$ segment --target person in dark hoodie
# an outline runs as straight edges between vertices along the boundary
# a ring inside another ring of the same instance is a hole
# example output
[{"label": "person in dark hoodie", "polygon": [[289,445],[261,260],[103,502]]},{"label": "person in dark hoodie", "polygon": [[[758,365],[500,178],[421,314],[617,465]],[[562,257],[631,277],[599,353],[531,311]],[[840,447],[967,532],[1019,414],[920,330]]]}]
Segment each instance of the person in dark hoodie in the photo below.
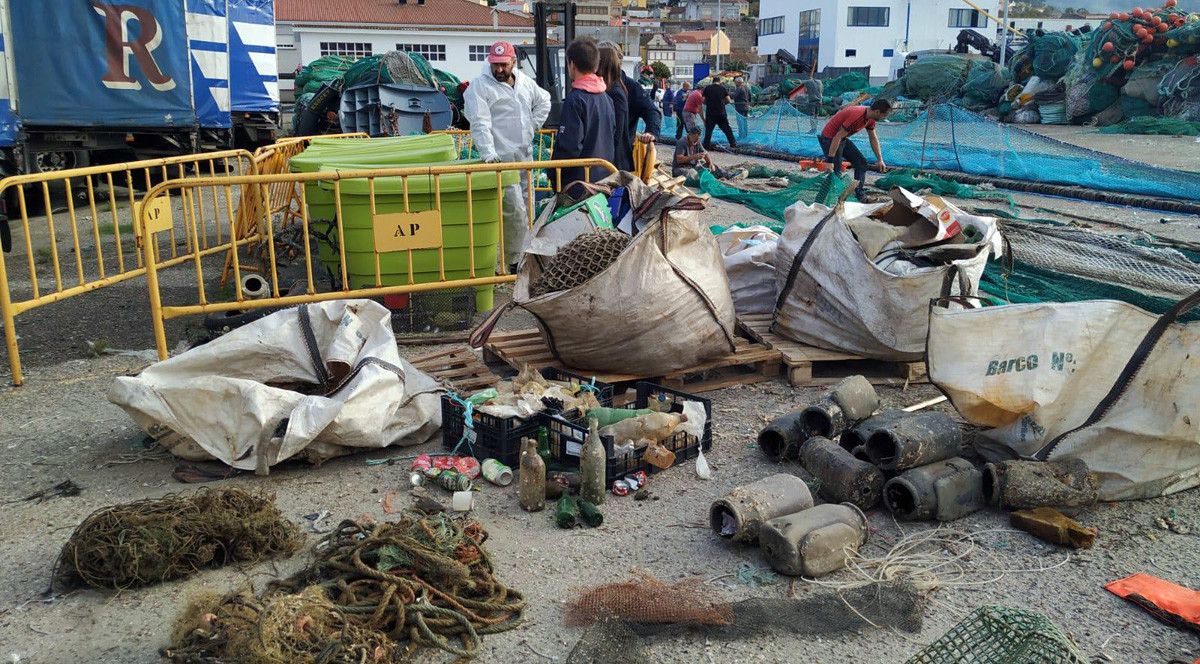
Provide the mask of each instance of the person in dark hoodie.
[{"label": "person in dark hoodie", "polygon": [[675,98],[673,103],[676,126],[676,141],[680,141],[686,128],[684,120],[684,108],[688,97],[691,91],[691,83],[685,80],[681,85],[680,90],[676,92]]},{"label": "person in dark hoodie", "polygon": [[[615,144],[613,137],[615,122],[613,104],[606,94],[606,84],[596,73],[599,63],[599,51],[593,39],[582,38],[571,41],[566,50],[567,69],[572,80],[571,87],[564,99],[560,116],[560,124],[551,159],[559,160],[594,157],[614,161]],[[561,191],[572,182],[585,179],[584,168],[560,168],[554,180],[557,190]],[[603,167],[592,167],[586,179],[594,183],[610,174]]]},{"label": "person in dark hoodie", "polygon": [[613,164],[621,171],[633,171],[632,148],[632,140],[629,129],[629,90],[623,80],[621,67],[622,55],[616,46],[608,42],[602,42],[599,46],[599,62],[596,74],[603,79],[606,86],[606,93],[612,103],[614,112],[614,129],[612,133],[614,148]]},{"label": "person in dark hoodie", "polygon": [[[632,140],[640,140],[646,143],[653,142],[661,129],[662,113],[651,96],[639,83],[622,70],[622,80],[626,88],[629,107],[628,119],[629,127],[629,134]],[[638,123],[639,119],[645,124],[644,130],[639,136],[638,131]]]}]

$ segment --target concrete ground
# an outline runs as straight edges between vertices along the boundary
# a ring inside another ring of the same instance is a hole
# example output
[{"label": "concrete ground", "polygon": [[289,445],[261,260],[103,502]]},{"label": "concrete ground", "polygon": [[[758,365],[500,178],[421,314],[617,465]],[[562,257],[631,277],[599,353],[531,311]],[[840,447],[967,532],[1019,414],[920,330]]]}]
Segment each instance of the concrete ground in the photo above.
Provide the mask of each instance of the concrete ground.
[{"label": "concrete ground", "polygon": [[[105,396],[114,376],[143,367],[144,357],[87,355],[80,342],[103,339],[112,348],[143,350],[151,347],[144,284],[137,280],[30,312],[18,318],[29,382],[22,388],[0,388],[0,483],[7,516],[0,523],[0,656],[23,662],[156,662],[167,643],[172,622],[194,593],[263,585],[304,565],[309,554],[254,566],[206,571],[190,579],[112,595],[89,591],[44,596],[55,555],[72,530],[90,511],[111,504],[195,490],[170,478],[174,461],[143,447],[144,434]],[[821,637],[778,635],[717,642],[698,633],[649,640],[646,661],[769,662],[841,662],[900,663],[980,606],[998,604],[1041,611],[1063,629],[1093,661],[1152,663],[1197,660],[1200,646],[1194,634],[1162,624],[1142,610],[1102,590],[1106,582],[1143,571],[1191,588],[1200,588],[1200,490],[1164,498],[1081,508],[1071,514],[1100,533],[1092,550],[1068,551],[1010,529],[1006,515],[989,509],[943,527],[954,533],[973,532],[978,546],[962,562],[963,577],[954,582],[948,572],[927,596],[923,625],[915,634],[872,628]],[[527,624],[512,632],[486,637],[480,662],[564,661],[582,632],[563,625],[563,606],[585,586],[626,579],[632,570],[644,570],[664,580],[699,579],[714,596],[734,600],[752,597],[786,598],[793,594],[787,578],[760,586],[744,585],[735,576],[742,562],[761,568],[767,563],[757,550],[721,542],[705,527],[709,503],[733,487],[776,472],[804,473],[796,464],[770,464],[752,445],[763,423],[816,398],[817,389],[794,389],[778,379],[754,386],[730,388],[706,394],[714,401],[713,479],[704,483],[687,464],[655,476],[650,485],[657,502],[611,497],[604,507],[605,525],[595,530],[560,531],[547,512],[529,514],[518,509],[515,488],[483,487],[473,513],[490,532],[489,546],[499,577],[528,596]],[[289,519],[329,509],[333,521],[365,515],[384,520],[381,496],[407,487],[407,472],[400,466],[367,466],[364,461],[393,452],[339,458],[318,468],[288,464],[265,478],[242,476],[216,484],[270,490]],[[1095,227],[1121,231],[1128,225],[1183,240],[1200,241],[1200,218],[1161,213],[1022,194],[1019,203],[1090,219]],[[885,510],[874,510],[865,555],[881,557],[904,535],[932,528],[932,524],[895,522]],[[931,385],[879,390],[887,406],[915,404],[939,393]],[[703,214],[710,224],[758,217],[740,206],[715,200]],[[80,495],[37,502],[22,498],[69,478],[84,488]],[[801,599],[829,591],[804,579],[796,581],[793,595]],[[1161,529],[1156,520],[1169,515],[1192,528],[1185,535]],[[531,326],[531,319],[517,311],[501,323],[506,330]],[[171,296],[181,296],[191,277],[170,276]],[[186,336],[186,319],[167,331],[172,346]],[[844,583],[854,577],[844,570],[821,580]],[[408,358],[429,351],[430,347],[401,346]],[[416,661],[449,661],[437,653],[424,653]],[[723,165],[746,160],[741,156],[716,155]]]}]

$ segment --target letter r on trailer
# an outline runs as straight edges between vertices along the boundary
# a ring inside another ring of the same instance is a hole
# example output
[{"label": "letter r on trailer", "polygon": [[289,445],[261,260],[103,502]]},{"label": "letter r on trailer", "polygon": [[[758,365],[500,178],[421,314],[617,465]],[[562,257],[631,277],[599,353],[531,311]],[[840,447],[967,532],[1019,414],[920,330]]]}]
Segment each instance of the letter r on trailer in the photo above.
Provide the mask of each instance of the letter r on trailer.
[{"label": "letter r on trailer", "polygon": [[[135,58],[150,83],[157,91],[168,91],[176,86],[174,79],[164,74],[154,58],[153,51],[161,44],[162,34],[158,22],[151,11],[146,8],[133,5],[115,5],[97,0],[92,0],[92,6],[105,20],[106,55],[108,70],[101,80],[106,87],[117,89],[141,89],[141,83],[130,73],[130,57]],[[140,29],[137,39],[130,39],[130,20],[136,20]]]}]

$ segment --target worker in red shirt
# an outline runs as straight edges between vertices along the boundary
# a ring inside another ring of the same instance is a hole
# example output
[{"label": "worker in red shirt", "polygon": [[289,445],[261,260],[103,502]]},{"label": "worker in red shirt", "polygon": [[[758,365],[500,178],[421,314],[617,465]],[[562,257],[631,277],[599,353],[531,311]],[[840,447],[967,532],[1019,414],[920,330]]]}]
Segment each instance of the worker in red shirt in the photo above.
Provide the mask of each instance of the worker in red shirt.
[{"label": "worker in red shirt", "polygon": [[865,199],[865,184],[868,162],[857,146],[848,138],[866,128],[879,172],[886,172],[886,165],[882,155],[880,144],[875,130],[877,121],[885,119],[891,111],[891,103],[884,99],[878,99],[870,106],[849,106],[835,113],[826,124],[819,136],[819,143],[828,162],[832,164],[835,173],[840,172],[842,160],[847,159],[853,167],[858,184],[855,193],[860,201]]}]

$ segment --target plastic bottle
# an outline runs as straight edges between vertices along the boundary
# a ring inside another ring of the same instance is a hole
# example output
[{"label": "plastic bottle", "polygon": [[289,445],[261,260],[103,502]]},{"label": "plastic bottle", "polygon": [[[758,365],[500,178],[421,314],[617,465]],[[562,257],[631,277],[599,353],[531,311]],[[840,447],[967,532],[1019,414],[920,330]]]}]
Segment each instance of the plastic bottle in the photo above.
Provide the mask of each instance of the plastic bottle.
[{"label": "plastic bottle", "polygon": [[606,453],[598,432],[598,422],[594,419],[589,419],[589,432],[581,452],[580,466],[581,470],[581,488],[580,495],[581,499],[597,505],[603,504],[605,498],[606,470]]},{"label": "plastic bottle", "polygon": [[687,420],[686,414],[653,412],[651,413],[622,421],[605,428],[605,434],[613,436],[614,444],[620,445],[630,441],[647,441],[656,442],[669,438],[678,426]]},{"label": "plastic bottle", "polygon": [[534,439],[526,438],[522,440],[522,450],[520,458],[519,479],[519,502],[522,509],[532,512],[544,509],[545,502],[546,467],[543,460],[538,455]]}]

